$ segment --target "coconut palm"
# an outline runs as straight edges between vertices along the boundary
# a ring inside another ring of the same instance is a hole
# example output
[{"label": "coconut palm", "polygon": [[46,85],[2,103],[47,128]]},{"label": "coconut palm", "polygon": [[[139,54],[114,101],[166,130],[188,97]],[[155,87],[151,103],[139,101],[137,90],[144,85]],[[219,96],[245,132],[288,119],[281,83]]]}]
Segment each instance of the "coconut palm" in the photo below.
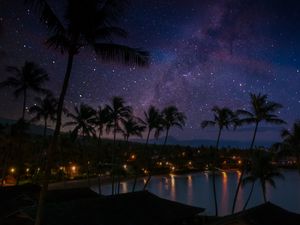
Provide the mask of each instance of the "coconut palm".
[{"label": "coconut palm", "polygon": [[220,108],[217,106],[216,106],[212,108],[212,112],[214,113],[214,120],[206,120],[201,123],[201,127],[204,128],[211,126],[217,126],[218,128],[218,134],[216,144],[216,148],[218,151],[221,134],[224,129],[229,129],[230,127],[234,127],[237,125],[238,121],[236,116],[234,112],[228,108],[224,107],[225,108]]},{"label": "coconut palm", "polygon": [[75,106],[74,109],[75,113],[68,113],[67,116],[68,117],[72,119],[72,121],[67,122],[63,125],[66,126],[74,126],[73,131],[72,131],[77,137],[79,133],[82,137],[86,137],[95,136],[95,130],[93,126],[93,117],[95,114],[95,110],[89,106],[85,104],[80,104],[80,106]]},{"label": "coconut palm", "polygon": [[[75,138],[76,137],[80,134],[80,136],[81,134],[83,141],[85,137],[95,136],[95,130],[93,126],[93,118],[95,114],[95,110],[89,106],[85,104],[80,104],[80,106],[75,106],[74,109],[75,113],[68,113],[67,116],[68,117],[72,119],[72,121],[67,122],[63,125],[66,126],[74,126],[72,132]],[[90,184],[89,175],[89,160],[87,156],[87,174],[88,184]],[[85,162],[82,163],[85,164]]]},{"label": "coconut palm", "polygon": [[146,126],[148,131],[147,134],[146,145],[148,145],[149,139],[150,136],[152,131],[155,130],[155,137],[158,137],[162,128],[162,116],[158,109],[153,106],[150,106],[147,111],[144,111],[144,118],[145,116],[144,122]]},{"label": "coconut palm", "polygon": [[163,119],[162,115],[159,110],[153,106],[150,106],[147,111],[144,111],[144,124],[145,124],[148,131],[147,133],[146,146],[147,153],[146,154],[148,155],[148,161],[146,158],[147,158],[147,156],[145,156],[145,160],[146,159],[148,163],[148,176],[147,180],[144,185],[144,187],[143,189],[145,190],[150,181],[152,176],[151,174],[150,167],[151,167],[150,152],[148,149],[148,144],[150,136],[152,131],[155,131],[154,136],[156,138],[158,138],[160,134],[163,130]]},{"label": "coconut palm", "polygon": [[275,188],[276,188],[276,184],[274,178],[283,178],[283,176],[278,170],[272,163],[272,159],[270,154],[266,152],[262,151],[258,151],[254,153],[253,154],[251,162],[251,168],[248,176],[244,178],[243,179],[243,185],[247,184],[248,183],[252,183],[252,185],[250,193],[251,193],[248,197],[248,198],[244,207],[244,209],[246,209],[252,194],[254,188],[255,182],[259,182],[261,186],[262,190],[263,198],[265,203],[267,202],[266,191],[267,193],[266,185],[268,184]]},{"label": "coconut palm", "polygon": [[23,99],[22,114],[21,119],[24,120],[25,118],[25,113],[28,94],[29,91],[32,91],[36,93],[45,93],[46,89],[42,88],[42,86],[48,79],[48,75],[44,69],[43,69],[33,62],[30,62],[26,61],[22,68],[20,68],[12,66],[8,66],[6,71],[12,74],[12,76],[10,76],[4,81],[0,83],[0,87],[11,87],[15,88],[14,93],[15,97],[17,98],[21,95],[23,95]]},{"label": "coconut palm", "polygon": [[101,138],[103,134],[104,129],[107,124],[108,123],[110,118],[110,114],[108,108],[106,107],[102,108],[104,107],[99,106],[92,121],[93,125],[94,124],[98,131],[98,146],[101,142]]},{"label": "coconut palm", "polygon": [[[240,124],[240,125],[247,124],[254,124],[255,126],[253,135],[252,140],[250,146],[250,151],[254,150],[253,149],[259,125],[263,122],[271,124],[283,124],[286,122],[281,119],[275,114],[281,107],[282,109],[282,105],[275,102],[270,101],[269,102],[267,98],[268,96],[267,95],[257,94],[259,95],[253,94],[251,92],[250,97],[250,111],[242,110],[238,110],[237,113],[243,117],[239,120]],[[237,198],[241,184],[243,179],[244,171],[246,169],[242,169],[242,172],[240,176],[237,188],[235,193],[232,210],[232,213],[234,213]]]},{"label": "coconut palm", "polygon": [[283,140],[282,144],[283,148],[283,150],[288,150],[292,152],[297,158],[297,162],[299,167],[300,165],[300,121],[296,121],[293,125],[292,129],[291,130],[285,129],[282,131],[281,136]]},{"label": "coconut palm", "polygon": [[[236,125],[237,121],[235,113],[228,108],[224,107],[225,108],[220,108],[216,106],[212,108],[212,112],[214,113],[214,120],[206,120],[201,123],[201,128],[205,128],[209,126],[214,126],[218,127],[218,134],[216,144],[216,151],[218,151],[221,134],[224,129],[228,129],[232,126]],[[218,216],[218,207],[217,200],[216,187],[215,178],[216,160],[217,162],[216,156],[216,152],[214,152],[213,162],[212,169],[212,175],[213,189],[214,197],[215,211],[215,215]]]},{"label": "coconut palm", "polygon": [[164,129],[165,127],[166,133],[164,143],[164,145],[166,145],[169,133],[170,128],[173,127],[177,127],[181,129],[182,129],[185,124],[186,117],[183,112],[179,112],[176,106],[170,106],[163,109],[162,114],[162,119]]},{"label": "coconut palm", "polygon": [[38,121],[43,120],[44,122],[44,129],[43,136],[46,137],[46,135],[48,124],[48,120],[53,121],[55,121],[55,118],[57,110],[57,99],[55,99],[51,93],[49,93],[43,98],[39,97],[35,98],[35,102],[36,102],[33,107],[32,105],[29,109],[30,114],[34,115],[32,119],[32,121]]},{"label": "coconut palm", "polygon": [[[61,124],[61,118],[64,100],[67,91],[72,69],[74,58],[84,47],[91,47],[100,56],[103,61],[116,62],[140,66],[146,66],[148,63],[149,53],[136,48],[131,48],[127,46],[113,43],[112,40],[114,37],[125,38],[128,33],[119,27],[113,26],[120,20],[120,16],[127,5],[127,1],[107,0],[109,1],[97,0],[84,1],[80,0],[65,0],[64,5],[63,16],[61,16],[61,11],[57,12],[53,11],[49,3],[51,1],[43,0],[26,0],[27,4],[31,5],[33,10],[39,14],[42,23],[45,24],[52,35],[47,41],[48,46],[52,47],[68,55],[68,62],[62,88],[60,94],[58,104],[57,120],[52,142],[49,147],[48,152],[48,157],[52,157],[52,153],[57,142],[57,138],[60,132]],[[41,223],[42,208],[48,186],[48,178],[50,174],[51,165],[46,165],[46,175],[39,203],[38,211],[35,224],[40,225]],[[46,161],[51,163],[51,160]]]},{"label": "coconut palm", "polygon": [[[115,158],[116,136],[118,132],[121,132],[121,124],[123,123],[132,116],[132,109],[130,106],[126,106],[125,103],[124,99],[120,97],[113,97],[111,105],[106,105],[107,110],[108,110],[110,117],[109,121],[107,125],[107,130],[108,132],[112,130],[113,134],[113,144],[112,159],[111,164],[112,162],[112,172],[114,170]],[[113,172],[112,176],[112,194],[114,194],[114,172]]]},{"label": "coconut palm", "polygon": [[142,123],[140,119],[132,117],[124,121],[123,122],[123,127],[122,132],[125,140],[128,144],[129,138],[131,136],[135,136],[142,137],[142,133],[145,129],[145,127]]}]

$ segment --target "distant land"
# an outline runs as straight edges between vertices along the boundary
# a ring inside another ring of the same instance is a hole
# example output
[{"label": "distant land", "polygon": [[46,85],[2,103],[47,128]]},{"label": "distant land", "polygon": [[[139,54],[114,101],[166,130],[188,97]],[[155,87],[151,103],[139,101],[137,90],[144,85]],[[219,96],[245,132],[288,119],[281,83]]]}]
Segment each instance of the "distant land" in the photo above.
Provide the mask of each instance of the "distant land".
[{"label": "distant land", "polygon": [[[202,139],[180,140],[174,137],[170,136],[167,143],[169,145],[174,145],[189,146],[193,147],[208,146],[215,146],[217,140]],[[251,142],[247,141],[225,140],[221,140],[220,143],[220,147],[229,147],[248,148]],[[42,125],[37,125],[31,124],[28,132],[35,135],[43,135],[43,129],[44,129]],[[274,143],[270,141],[256,141],[255,146],[259,147],[263,146],[264,147],[269,147]],[[10,125],[15,124],[16,120],[1,118],[0,119],[0,124],[5,125]],[[162,137],[157,140],[155,139],[150,139],[149,142],[151,144],[163,144],[164,140],[164,137]],[[145,139],[131,138],[133,139],[130,139],[132,142],[145,143]],[[53,134],[53,129],[48,128],[47,130],[47,134],[49,135]]]},{"label": "distant land", "polygon": [[[28,132],[28,133],[36,135],[43,135],[44,129],[45,128],[41,125],[30,124],[30,126]],[[0,124],[3,125],[11,125],[17,122],[17,121],[12,119],[8,119],[2,118],[0,116]],[[53,129],[48,128],[47,131],[47,133],[48,135],[53,134]]]},{"label": "distant land", "polygon": [[[208,146],[215,146],[216,144],[216,140],[202,139],[181,140],[179,140],[175,138],[170,136],[168,139],[167,144],[170,145],[174,145],[189,146],[193,147]],[[245,148],[249,148],[250,142],[248,141],[225,140],[224,140],[220,140],[220,147],[232,147]],[[256,141],[254,146],[261,147],[270,147],[275,142],[267,141]],[[159,138],[158,140],[153,139],[149,140],[149,143],[154,144],[162,144],[164,141],[164,136],[163,138]],[[135,139],[131,141],[142,143],[146,141],[143,139]]]}]

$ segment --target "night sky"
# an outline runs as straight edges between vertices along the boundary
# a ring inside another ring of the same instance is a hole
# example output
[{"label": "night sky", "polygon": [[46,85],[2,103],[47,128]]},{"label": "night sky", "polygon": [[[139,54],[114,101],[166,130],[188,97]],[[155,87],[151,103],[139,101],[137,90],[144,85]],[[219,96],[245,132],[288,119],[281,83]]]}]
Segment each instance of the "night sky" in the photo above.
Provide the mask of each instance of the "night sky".
[{"label": "night sky", "polygon": [[[95,107],[109,102],[112,96],[121,96],[132,106],[138,116],[151,104],[161,108],[173,103],[188,116],[187,125],[183,131],[175,130],[171,131],[171,136],[181,139],[213,139],[216,135],[215,129],[202,130],[200,126],[201,120],[213,118],[210,110],[214,105],[231,107],[233,109],[248,108],[249,92],[268,94],[270,99],[285,105],[278,115],[288,122],[288,128],[296,119],[300,119],[300,1],[296,0],[184,0],[132,0],[132,4],[118,24],[129,32],[128,40],[120,42],[135,47],[140,47],[151,52],[151,63],[149,68],[135,68],[102,63],[90,49],[82,49],[80,54],[76,56],[69,88],[66,99],[66,104],[70,109],[75,104],[83,102]],[[48,34],[45,26],[39,23],[38,17],[18,0],[0,0],[0,19],[3,25],[0,41],[0,77],[3,81],[8,75],[4,69],[6,65],[20,66],[27,60],[37,62],[48,71],[51,81],[48,86],[57,96],[61,87],[66,65],[66,55],[62,55],[57,51],[47,48],[44,44]],[[21,98],[15,102],[10,89],[4,89],[0,95],[0,117],[16,119],[21,116]],[[259,133],[258,140],[278,141],[281,127],[263,125]],[[225,132],[223,138],[249,141],[253,128],[247,127],[234,132]],[[61,11],[59,4],[49,1],[57,12]],[[33,104],[33,95],[28,105]]]}]

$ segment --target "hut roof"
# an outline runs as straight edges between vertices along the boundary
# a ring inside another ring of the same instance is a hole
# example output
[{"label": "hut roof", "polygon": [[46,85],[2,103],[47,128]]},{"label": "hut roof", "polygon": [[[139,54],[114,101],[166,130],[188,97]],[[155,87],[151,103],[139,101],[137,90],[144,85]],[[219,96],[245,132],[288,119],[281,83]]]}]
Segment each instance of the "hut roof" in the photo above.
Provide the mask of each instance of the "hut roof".
[{"label": "hut roof", "polygon": [[159,197],[146,191],[129,193],[111,196],[92,198],[78,199],[73,201],[54,203],[48,204],[45,211],[45,220],[47,225],[81,225],[85,224],[92,225],[110,225],[114,224],[119,225],[162,225],[174,224],[194,216],[199,213],[204,211],[204,209],[183,204],[167,200]]},{"label": "hut roof", "polygon": [[274,204],[267,202],[267,203],[260,205],[238,213],[228,216],[226,216],[217,221],[214,225],[300,225],[300,214],[294,213],[286,210]]}]

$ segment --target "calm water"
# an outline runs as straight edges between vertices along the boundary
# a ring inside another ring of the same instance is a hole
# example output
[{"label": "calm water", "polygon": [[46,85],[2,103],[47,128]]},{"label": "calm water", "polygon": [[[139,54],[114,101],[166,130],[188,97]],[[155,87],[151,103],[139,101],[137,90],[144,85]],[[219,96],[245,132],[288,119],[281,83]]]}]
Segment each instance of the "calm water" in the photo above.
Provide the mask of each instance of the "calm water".
[{"label": "calm water", "polygon": [[[191,205],[206,208],[205,214],[210,215],[214,214],[212,186],[212,178],[208,173],[202,172],[204,173],[196,173],[185,175],[179,175],[161,176],[153,177],[148,187],[149,191],[161,197],[172,200]],[[284,208],[297,213],[300,213],[300,176],[298,172],[285,170],[283,173],[285,177],[285,180],[277,179],[276,183],[277,188],[267,187],[267,198],[272,202]],[[217,178],[217,191],[220,215],[225,215],[230,213],[232,205],[233,199],[239,176],[239,172],[222,172]],[[261,188],[258,183],[256,183],[252,198],[249,204],[250,207],[263,203],[263,198]],[[243,206],[249,192],[250,185],[241,189],[237,204],[237,209],[241,209]],[[133,182],[131,181],[121,182],[121,192],[123,193],[131,191]],[[103,194],[111,194],[111,185],[104,185],[102,189]],[[137,190],[141,190],[144,184],[145,180],[142,179],[138,181]],[[97,186],[92,189],[97,190]]]}]

